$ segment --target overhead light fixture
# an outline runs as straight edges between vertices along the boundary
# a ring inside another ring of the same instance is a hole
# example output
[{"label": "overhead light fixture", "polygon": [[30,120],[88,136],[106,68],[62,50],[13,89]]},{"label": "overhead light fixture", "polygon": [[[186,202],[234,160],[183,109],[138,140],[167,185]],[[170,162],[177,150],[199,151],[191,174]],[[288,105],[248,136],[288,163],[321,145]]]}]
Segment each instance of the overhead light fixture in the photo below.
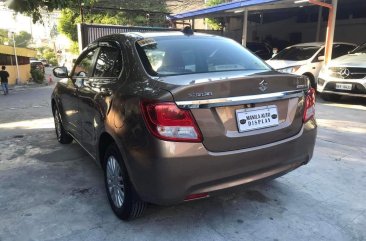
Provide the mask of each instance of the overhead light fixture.
[{"label": "overhead light fixture", "polygon": [[235,13],[240,13],[244,12],[244,9],[240,10],[237,10],[233,12]]},{"label": "overhead light fixture", "polygon": [[309,2],[309,0],[298,0],[294,1],[295,4],[302,3]]}]

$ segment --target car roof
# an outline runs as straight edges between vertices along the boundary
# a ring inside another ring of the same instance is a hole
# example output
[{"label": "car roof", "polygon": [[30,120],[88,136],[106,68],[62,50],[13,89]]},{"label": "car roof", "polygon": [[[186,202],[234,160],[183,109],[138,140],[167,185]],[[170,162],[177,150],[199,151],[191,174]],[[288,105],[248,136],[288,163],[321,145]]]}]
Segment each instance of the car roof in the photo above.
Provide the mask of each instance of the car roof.
[{"label": "car roof", "polygon": [[[322,47],[326,44],[323,42],[309,42],[307,43],[302,43],[290,46],[288,47],[302,47],[311,46]],[[332,44],[344,44],[349,45],[356,46],[356,45],[352,43],[342,42],[335,42]]]},{"label": "car roof", "polygon": [[201,33],[187,34],[182,33],[184,32],[178,31],[161,31],[157,32],[136,32],[120,33],[127,36],[130,36],[140,38],[145,38],[164,37],[182,37],[186,36],[193,37],[191,36],[200,37],[218,37],[220,36],[205,34]]}]

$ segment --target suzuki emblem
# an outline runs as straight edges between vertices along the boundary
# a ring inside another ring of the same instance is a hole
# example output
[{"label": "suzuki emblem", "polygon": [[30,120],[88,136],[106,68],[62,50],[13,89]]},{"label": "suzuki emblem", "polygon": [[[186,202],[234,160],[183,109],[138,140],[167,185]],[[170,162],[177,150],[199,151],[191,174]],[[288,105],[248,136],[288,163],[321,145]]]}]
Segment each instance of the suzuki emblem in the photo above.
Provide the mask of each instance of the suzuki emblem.
[{"label": "suzuki emblem", "polygon": [[263,92],[268,89],[268,83],[264,80],[262,80],[259,84],[259,90],[261,90]]}]

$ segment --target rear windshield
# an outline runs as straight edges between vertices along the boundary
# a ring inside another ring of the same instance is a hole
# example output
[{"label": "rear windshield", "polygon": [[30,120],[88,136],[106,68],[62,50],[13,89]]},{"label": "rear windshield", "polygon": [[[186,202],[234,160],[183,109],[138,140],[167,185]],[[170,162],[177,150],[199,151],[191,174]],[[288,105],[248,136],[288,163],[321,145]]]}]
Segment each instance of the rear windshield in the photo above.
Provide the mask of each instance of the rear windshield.
[{"label": "rear windshield", "polygon": [[319,46],[294,46],[285,49],[281,51],[275,56],[271,59],[278,60],[283,60],[298,61],[310,59],[320,48]]},{"label": "rear windshield", "polygon": [[248,70],[271,70],[266,64],[240,45],[231,40],[216,38],[174,38],[164,38],[144,39],[136,42],[136,47],[146,70],[152,75],[156,75],[163,76],[214,72]]}]

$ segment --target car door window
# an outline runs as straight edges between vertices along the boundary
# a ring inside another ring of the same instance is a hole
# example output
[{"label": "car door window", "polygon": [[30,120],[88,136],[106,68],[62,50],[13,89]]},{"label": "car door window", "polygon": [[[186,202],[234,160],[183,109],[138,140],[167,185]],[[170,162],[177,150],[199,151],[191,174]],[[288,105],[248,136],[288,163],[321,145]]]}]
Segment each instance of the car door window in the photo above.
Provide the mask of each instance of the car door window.
[{"label": "car door window", "polygon": [[93,58],[95,54],[97,49],[94,49],[82,55],[82,57],[76,62],[73,75],[76,77],[90,77],[93,69],[92,63],[93,65]]},{"label": "car door window", "polygon": [[112,47],[102,47],[99,53],[98,57],[96,61],[95,71],[94,72],[93,77],[118,77],[120,74],[122,70],[122,57],[121,52],[119,49]]}]

